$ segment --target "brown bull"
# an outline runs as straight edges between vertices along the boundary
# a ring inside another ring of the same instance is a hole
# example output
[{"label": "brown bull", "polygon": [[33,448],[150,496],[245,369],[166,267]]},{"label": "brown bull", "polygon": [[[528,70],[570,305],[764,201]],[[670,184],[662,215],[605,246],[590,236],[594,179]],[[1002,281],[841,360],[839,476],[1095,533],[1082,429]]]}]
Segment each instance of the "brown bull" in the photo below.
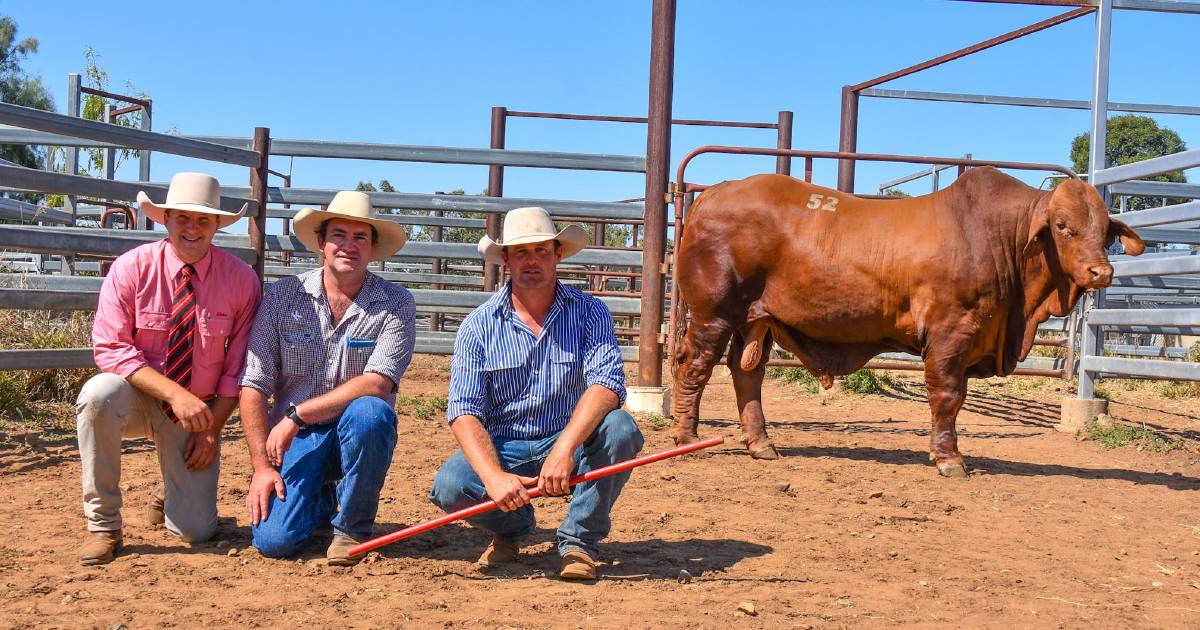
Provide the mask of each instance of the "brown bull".
[{"label": "brown bull", "polygon": [[695,442],[701,393],[727,344],[745,446],[755,458],[778,457],[765,429],[760,390],[772,341],[792,353],[828,388],[834,376],[849,374],[883,351],[904,351],[922,356],[932,418],[930,457],[944,476],[965,476],[966,468],[957,446],[955,420],[967,392],[967,378],[1010,374],[1031,348],[1039,322],[1069,313],[1084,290],[1109,286],[1113,274],[1104,249],[1118,238],[1129,255],[1140,255],[1145,245],[1132,229],[1111,217],[1095,188],[1079,180],[1067,180],[1053,191],[1039,191],[990,167],[969,170],[947,189],[926,196],[897,200],[864,199],[780,175],[760,175],[716,185],[703,193],[688,216],[677,258],[677,280],[692,318],[677,350],[673,398],[676,443]]}]

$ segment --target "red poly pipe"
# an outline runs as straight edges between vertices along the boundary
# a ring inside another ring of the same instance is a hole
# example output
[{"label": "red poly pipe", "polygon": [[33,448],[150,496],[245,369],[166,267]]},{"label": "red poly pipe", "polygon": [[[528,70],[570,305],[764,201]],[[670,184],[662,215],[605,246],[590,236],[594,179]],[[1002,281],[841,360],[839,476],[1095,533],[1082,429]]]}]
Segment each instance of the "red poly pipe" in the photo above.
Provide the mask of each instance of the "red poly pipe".
[{"label": "red poly pipe", "polygon": [[[349,549],[349,555],[357,555],[439,527],[458,520],[468,518],[498,508],[494,500],[489,500],[470,507],[388,534],[361,543]],[[662,451],[599,468],[569,479],[569,485],[573,486],[664,459],[696,451],[723,443],[725,438],[719,436]],[[531,486],[528,492],[531,499],[541,495],[540,489]]]}]

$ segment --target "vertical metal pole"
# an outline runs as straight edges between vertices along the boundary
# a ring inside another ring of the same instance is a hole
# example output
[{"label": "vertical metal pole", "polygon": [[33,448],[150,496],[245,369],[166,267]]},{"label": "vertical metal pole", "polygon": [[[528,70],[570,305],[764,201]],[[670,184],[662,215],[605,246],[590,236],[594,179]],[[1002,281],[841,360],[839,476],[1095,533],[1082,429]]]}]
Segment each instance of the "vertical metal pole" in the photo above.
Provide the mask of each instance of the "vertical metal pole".
[{"label": "vertical metal pole", "polygon": [[[495,149],[505,149],[505,139],[507,111],[506,107],[493,107],[491,111],[491,141],[490,148]],[[503,197],[503,165],[491,165],[489,169],[488,197]],[[500,277],[500,268],[496,265],[491,265],[484,262],[483,266],[484,276],[484,291],[491,292],[497,289]],[[501,229],[501,223],[499,215],[495,213],[488,213],[486,220],[486,233],[493,240],[499,240]]]},{"label": "vertical metal pole", "polygon": [[267,203],[269,150],[270,142],[269,128],[256,127],[254,131],[252,149],[259,153],[260,160],[258,166],[251,169],[250,176],[251,199],[256,204],[256,214],[249,222],[248,229],[251,248],[256,252],[255,271],[261,281],[265,281],[265,243],[266,209]]},{"label": "vertical metal pole", "polygon": [[[778,113],[777,142],[777,148],[782,149],[792,149],[792,141],[793,112],[784,110]],[[776,173],[786,175],[791,175],[791,156],[777,156]]]},{"label": "vertical metal pole", "polygon": [[652,11],[652,34],[647,136],[647,161],[645,207],[645,229],[643,249],[642,286],[639,337],[638,384],[644,387],[660,387],[662,383],[662,347],[660,340],[664,300],[664,284],[663,269],[666,233],[666,195],[669,183],[670,147],[672,116],[673,72],[676,8],[676,0],[654,0]]},{"label": "vertical metal pole", "polygon": [[[1092,100],[1091,134],[1089,152],[1089,181],[1094,181],[1094,174],[1107,166],[1105,162],[1110,39],[1112,12],[1112,0],[1101,0],[1096,15],[1096,38]],[[1086,356],[1103,356],[1103,333],[1087,323],[1089,308],[1083,312],[1079,380],[1077,398],[1090,400],[1094,395],[1094,376],[1081,369]],[[1097,290],[1089,304],[1091,308],[1103,307],[1105,290]],[[1107,208],[1111,201],[1107,185],[1099,188]]]},{"label": "vertical metal pole", "polygon": [[[68,78],[68,115],[79,118],[81,114],[81,76],[77,73],[69,73]],[[79,147],[66,147],[64,158],[66,163],[67,174],[76,176],[79,172]],[[65,210],[71,215],[71,227],[75,227],[77,220],[77,198],[73,195],[65,195]],[[74,275],[74,256],[60,256],[60,266],[59,273],[63,275]]]},{"label": "vertical metal pole", "polygon": [[932,173],[931,180],[932,189],[931,192],[937,192],[939,188],[939,170],[936,164],[931,170]]},{"label": "vertical metal pole", "polygon": [[[1089,152],[1089,181],[1093,181],[1094,173],[1107,167],[1105,160],[1106,146],[1107,107],[1109,80],[1109,58],[1112,12],[1112,0],[1100,0],[1100,5],[1096,13],[1096,39],[1094,69],[1094,79],[1091,103],[1091,134]],[[1107,187],[1099,187],[1106,203],[1110,200]]]},{"label": "vertical metal pole", "polygon": [[[857,144],[859,94],[851,89],[851,86],[843,86],[842,94],[841,129],[840,134],[839,151],[846,152],[857,152]],[[853,194],[855,178],[855,161],[848,160],[839,160],[838,171],[838,190]]]},{"label": "vertical metal pole", "polygon": [[[117,148],[108,148],[103,150],[103,178],[110,180],[115,179],[116,157]],[[112,118],[112,112],[114,108],[111,104],[106,103],[103,108],[103,122],[110,124],[114,122]]]},{"label": "vertical metal pole", "polygon": [[[444,326],[443,317],[441,312],[431,313],[430,324],[431,331],[442,331]],[[435,274],[441,274],[445,273],[444,263],[442,258],[438,257],[433,257],[431,263],[431,271]],[[443,225],[437,225],[433,227],[432,235],[434,243],[439,243],[443,242]],[[434,217],[444,217],[444,210],[434,210]],[[442,289],[443,285],[439,283],[433,283],[433,289]]]},{"label": "vertical metal pole", "polygon": [[[593,231],[592,246],[603,246],[605,243],[605,238],[606,224],[599,222],[593,223]],[[592,290],[604,291],[606,281],[603,275],[599,275],[590,276],[587,281]],[[602,265],[597,265],[595,270],[602,271],[606,268]]]},{"label": "vertical metal pole", "polygon": [[[139,181],[147,182],[150,181],[151,171],[151,151],[143,149],[139,151]],[[152,131],[152,101],[147,98],[147,102],[142,112],[141,129],[147,131]],[[150,230],[150,219],[143,214],[138,213],[137,218],[137,229]]]}]

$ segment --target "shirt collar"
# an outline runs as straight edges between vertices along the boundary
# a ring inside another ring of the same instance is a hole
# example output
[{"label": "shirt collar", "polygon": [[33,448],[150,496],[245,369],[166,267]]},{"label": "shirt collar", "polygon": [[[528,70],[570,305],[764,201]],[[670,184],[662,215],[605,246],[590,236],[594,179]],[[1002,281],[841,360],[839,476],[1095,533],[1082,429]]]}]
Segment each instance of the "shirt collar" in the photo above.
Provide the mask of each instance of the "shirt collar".
[{"label": "shirt collar", "polygon": [[[514,313],[512,305],[511,294],[512,287],[510,278],[492,299],[495,301],[494,308],[495,314],[507,319],[512,317]],[[568,302],[573,302],[576,298],[574,291],[556,280],[556,291],[555,298],[550,310],[562,310]]]},{"label": "shirt collar", "polygon": [[[384,284],[388,282],[368,270],[365,277],[364,283],[359,292],[353,301],[360,304],[366,304],[377,302],[386,301],[388,297]],[[299,275],[304,292],[319,300],[324,298],[323,275],[324,267],[319,267]]]},{"label": "shirt collar", "polygon": [[[168,239],[163,239],[163,257],[166,271],[172,279],[176,278],[185,264],[178,256]],[[211,245],[203,258],[192,265],[196,273],[196,279],[200,282],[204,282],[208,272],[212,265],[213,253],[214,246]]]}]

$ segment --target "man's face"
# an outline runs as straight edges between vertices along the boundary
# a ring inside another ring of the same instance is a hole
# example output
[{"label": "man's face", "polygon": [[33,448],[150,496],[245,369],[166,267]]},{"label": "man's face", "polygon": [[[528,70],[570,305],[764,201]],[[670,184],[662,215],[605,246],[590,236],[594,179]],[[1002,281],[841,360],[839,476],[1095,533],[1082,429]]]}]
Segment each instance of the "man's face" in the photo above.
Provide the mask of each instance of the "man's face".
[{"label": "man's face", "polygon": [[327,223],[324,236],[318,234],[318,244],[325,261],[325,266],[338,273],[364,273],[373,253],[372,234],[371,226],[365,223],[342,219],[332,219]]},{"label": "man's face", "polygon": [[216,216],[206,213],[165,209],[168,239],[178,256],[184,263],[191,264],[198,262],[207,254],[218,227],[218,220]]},{"label": "man's face", "polygon": [[555,240],[536,243],[511,246],[506,246],[502,252],[503,260],[509,268],[515,286],[525,289],[539,289],[556,283],[556,266],[562,259],[561,247]]}]

